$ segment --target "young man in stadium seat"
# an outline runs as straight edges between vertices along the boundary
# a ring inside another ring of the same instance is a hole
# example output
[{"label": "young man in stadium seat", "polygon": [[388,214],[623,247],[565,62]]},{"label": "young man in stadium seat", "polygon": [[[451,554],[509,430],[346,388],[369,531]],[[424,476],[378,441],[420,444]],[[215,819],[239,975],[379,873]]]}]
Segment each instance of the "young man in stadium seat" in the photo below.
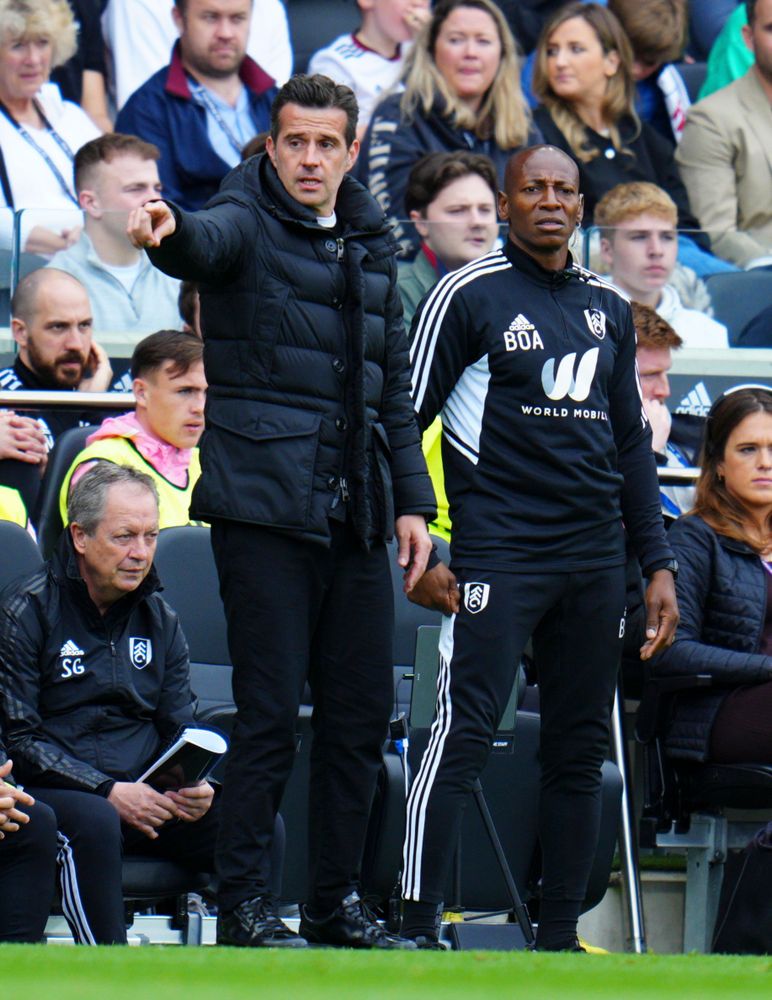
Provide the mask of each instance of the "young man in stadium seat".
[{"label": "young man in stadium seat", "polygon": [[251,0],[176,0],[173,13],[180,36],[174,47],[170,65],[158,71],[131,96],[116,118],[116,131],[138,136],[160,148],[159,172],[165,196],[186,210],[196,210],[215,194],[226,172],[240,162],[242,148],[252,137],[268,128],[271,102],[276,92],[274,80],[245,53],[253,5]]},{"label": "young man in stadium seat", "polygon": [[166,273],[199,281],[209,398],[202,475],[194,491],[192,514],[211,522],[213,546],[228,623],[237,716],[225,779],[218,861],[221,944],[298,946],[299,938],[280,922],[266,888],[272,822],[296,753],[295,722],[306,676],[315,702],[309,808],[310,896],[302,911],[301,935],[312,942],[368,948],[413,947],[375,924],[359,897],[359,877],[368,818],[393,698],[392,663],[393,602],[386,540],[396,534],[407,591],[422,572],[431,547],[425,522],[437,513],[410,403],[407,346],[396,282],[395,246],[374,197],[348,173],[358,154],[356,100],[351,90],[323,76],[294,76],[274,101],[267,153],[249,158],[230,174],[219,195],[204,212],[190,214],[160,201],[136,210],[129,228],[135,240]]},{"label": "young man in stadium seat", "polygon": [[677,208],[667,192],[650,182],[632,182],[615,186],[602,197],[596,207],[594,222],[601,230],[601,255],[609,270],[607,278],[630,298],[654,308],[676,331],[687,348],[725,348],[729,346],[727,328],[704,313],[684,307],[675,288],[668,283],[675,267],[678,248],[677,223]]},{"label": "young man in stadium seat", "polygon": [[49,265],[77,277],[89,291],[94,327],[99,331],[122,332],[131,335],[133,344],[142,336],[159,329],[178,329],[182,325],[178,307],[179,282],[159,273],[131,243],[126,236],[126,221],[130,210],[148,200],[160,197],[161,187],[157,164],[160,154],[157,147],[134,136],[108,133],[83,145],[76,153],[74,163],[75,190],[84,213],[84,228],[79,240],[69,248],[55,254]]},{"label": "young man in stadium seat", "polygon": [[137,345],[131,360],[132,389],[136,399],[136,411],[107,419],[89,436],[85,449],[76,456],[62,483],[60,501],[61,522],[66,525],[68,498],[78,480],[98,461],[132,466],[149,475],[155,483],[159,497],[159,529],[188,524],[191,494],[200,474],[198,443],[204,428],[204,408],[207,388],[203,365],[203,344],[194,334],[165,330],[149,335]]},{"label": "young man in stadium seat", "polygon": [[308,70],[309,74],[324,74],[336,82],[349,86],[355,93],[359,106],[358,139],[363,136],[375,106],[384,94],[397,84],[403,71],[409,44],[430,16],[430,0],[356,0],[361,13],[361,25],[355,32],[342,35],[311,57]]},{"label": "young man in stadium seat", "polygon": [[618,292],[573,262],[567,246],[583,215],[576,163],[553,146],[535,146],[510,158],[498,211],[510,224],[506,246],[444,277],[425,299],[413,320],[411,352],[415,411],[422,430],[442,412],[445,482],[453,525],[451,545],[453,583],[427,602],[445,611],[441,636],[437,712],[430,740],[408,800],[403,881],[403,933],[423,947],[437,947],[437,925],[466,797],[484,765],[526,642],[532,635],[540,692],[542,770],[539,831],[543,860],[542,895],[536,945],[539,950],[580,950],[575,931],[596,847],[599,827],[601,767],[608,750],[609,720],[621,653],[626,587],[624,521],[648,582],[646,639],[640,654],[646,659],[670,642],[678,620],[674,584],[676,567],[663,528],[649,425],[643,410],[635,365],[635,335],[629,306]]},{"label": "young man in stadium seat", "polygon": [[207,783],[163,793],[136,779],[183,726],[194,722],[195,700],[190,688],[187,646],[176,616],[158,594],[159,580],[152,566],[158,531],[158,501],[154,481],[137,470],[102,462],[80,479],[69,501],[70,526],[52,559],[39,571],[6,587],[0,612],[0,715],[8,753],[13,758],[15,774],[34,798],[54,809],[59,832],[62,908],[78,943],[126,943],[120,863],[124,852],[173,859],[198,871],[212,871],[218,809],[213,807],[213,788]]}]

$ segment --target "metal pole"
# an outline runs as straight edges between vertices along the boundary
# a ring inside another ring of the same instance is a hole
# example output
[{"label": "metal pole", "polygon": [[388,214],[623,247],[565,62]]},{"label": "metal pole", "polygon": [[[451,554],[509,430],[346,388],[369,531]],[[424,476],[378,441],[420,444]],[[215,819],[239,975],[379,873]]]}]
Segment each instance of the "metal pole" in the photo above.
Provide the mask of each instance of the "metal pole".
[{"label": "metal pole", "polygon": [[629,791],[629,780],[630,766],[624,734],[623,716],[623,700],[621,696],[621,686],[617,685],[611,723],[613,754],[622,776],[623,785],[621,806],[619,843],[622,866],[622,874],[628,905],[632,948],[635,953],[640,954],[647,952],[638,862],[637,845],[634,832],[635,828],[634,806]]}]

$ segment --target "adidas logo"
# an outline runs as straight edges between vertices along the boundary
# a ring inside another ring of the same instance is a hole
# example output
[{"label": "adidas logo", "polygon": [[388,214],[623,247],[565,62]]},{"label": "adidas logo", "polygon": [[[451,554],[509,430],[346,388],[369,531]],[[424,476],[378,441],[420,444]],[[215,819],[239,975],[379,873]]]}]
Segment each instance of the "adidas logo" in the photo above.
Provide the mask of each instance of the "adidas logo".
[{"label": "adidas logo", "polygon": [[81,656],[85,655],[83,650],[82,650],[71,640],[67,640],[60,649],[60,657],[68,657]]},{"label": "adidas logo", "polygon": [[522,314],[518,314],[509,325],[509,330],[514,332],[521,331],[531,331],[535,329],[535,326]]},{"label": "adidas logo", "polygon": [[712,402],[705,385],[703,381],[701,381],[682,398],[680,404],[676,407],[675,412],[682,414],[690,414],[705,417],[709,412]]}]

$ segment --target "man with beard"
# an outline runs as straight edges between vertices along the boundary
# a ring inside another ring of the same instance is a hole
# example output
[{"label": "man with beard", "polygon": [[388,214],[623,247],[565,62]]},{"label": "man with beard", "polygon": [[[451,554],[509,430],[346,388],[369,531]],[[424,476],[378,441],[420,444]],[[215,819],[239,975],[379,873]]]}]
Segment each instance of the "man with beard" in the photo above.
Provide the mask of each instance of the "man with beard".
[{"label": "man with beard", "polygon": [[[25,390],[108,391],[111,383],[112,371],[106,351],[92,340],[92,318],[90,302],[85,287],[75,278],[59,270],[47,268],[32,272],[17,285],[11,304],[11,330],[19,349],[13,366],[0,371],[0,389],[7,391]],[[82,414],[70,410],[54,409],[38,415],[50,449],[58,435],[81,422]]]},{"label": "man with beard", "polygon": [[180,36],[172,51],[170,64],[153,75],[129,99],[117,117],[116,130],[153,143],[162,151],[158,169],[165,196],[184,210],[197,210],[216,193],[226,172],[241,161],[241,151],[248,141],[269,127],[271,103],[276,92],[273,78],[245,54],[254,0],[175,0],[172,15]]}]

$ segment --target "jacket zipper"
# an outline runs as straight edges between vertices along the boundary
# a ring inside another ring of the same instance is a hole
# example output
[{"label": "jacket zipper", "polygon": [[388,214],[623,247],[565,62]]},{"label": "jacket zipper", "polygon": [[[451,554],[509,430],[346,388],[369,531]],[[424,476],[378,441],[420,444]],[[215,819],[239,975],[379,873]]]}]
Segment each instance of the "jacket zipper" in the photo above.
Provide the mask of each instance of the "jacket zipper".
[{"label": "jacket zipper", "polygon": [[342,262],[344,258],[345,243],[343,239],[339,237],[336,239],[337,249],[337,261]]}]

